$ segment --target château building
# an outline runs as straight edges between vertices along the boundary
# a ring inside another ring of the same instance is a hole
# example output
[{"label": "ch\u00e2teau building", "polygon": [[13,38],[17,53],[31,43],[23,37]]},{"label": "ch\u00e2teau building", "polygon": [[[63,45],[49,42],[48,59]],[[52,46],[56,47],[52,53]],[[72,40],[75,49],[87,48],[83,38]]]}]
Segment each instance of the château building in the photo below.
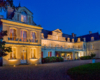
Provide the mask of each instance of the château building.
[{"label": "ch\u00e2teau building", "polygon": [[[34,64],[41,63],[41,58],[56,56],[57,57],[61,57],[65,59],[63,60],[72,60],[79,59],[79,57],[87,55],[92,55],[90,54],[94,53],[96,54],[96,58],[100,58],[100,46],[99,48],[100,40],[100,35],[97,31],[97,33],[94,33],[90,32],[89,34],[81,36],[76,36],[76,34],[72,33],[71,35],[65,34],[63,33],[61,29],[58,29],[51,31],[43,29],[40,25],[36,25],[34,21],[33,20],[33,14],[30,10],[25,7],[21,7],[20,4],[18,7],[14,7],[13,4],[12,0],[7,0],[6,3],[6,8],[4,9],[3,10],[1,6],[0,9],[0,31],[7,31],[7,36],[4,36],[3,41],[6,41],[6,46],[12,48],[12,52],[6,54],[8,54],[8,55],[3,57],[3,65],[10,65],[27,64]],[[0,0],[2,1],[4,0]],[[4,4],[3,2],[2,4]]]}]

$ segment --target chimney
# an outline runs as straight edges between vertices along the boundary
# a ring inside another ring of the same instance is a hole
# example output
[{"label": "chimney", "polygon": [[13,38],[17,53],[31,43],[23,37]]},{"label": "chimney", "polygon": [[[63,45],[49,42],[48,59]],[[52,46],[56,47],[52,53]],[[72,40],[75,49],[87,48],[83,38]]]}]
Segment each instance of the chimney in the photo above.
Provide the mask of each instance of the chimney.
[{"label": "chimney", "polygon": [[0,15],[0,19],[3,19],[5,17],[2,15]]},{"label": "chimney", "polygon": [[89,31],[89,34],[92,34],[92,31]]},{"label": "chimney", "polygon": [[74,33],[72,33],[72,37],[75,37]]},{"label": "chimney", "polygon": [[74,37],[76,37],[76,34],[74,34]]}]

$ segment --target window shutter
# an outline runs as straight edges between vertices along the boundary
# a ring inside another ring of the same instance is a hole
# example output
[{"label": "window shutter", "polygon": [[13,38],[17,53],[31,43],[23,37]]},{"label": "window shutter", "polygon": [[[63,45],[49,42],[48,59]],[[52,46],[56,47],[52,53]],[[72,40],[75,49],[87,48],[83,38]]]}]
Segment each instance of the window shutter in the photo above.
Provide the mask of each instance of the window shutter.
[{"label": "window shutter", "polygon": [[41,52],[41,58],[43,58],[43,52]]},{"label": "window shutter", "polygon": [[50,52],[50,58],[52,56],[52,52]]}]

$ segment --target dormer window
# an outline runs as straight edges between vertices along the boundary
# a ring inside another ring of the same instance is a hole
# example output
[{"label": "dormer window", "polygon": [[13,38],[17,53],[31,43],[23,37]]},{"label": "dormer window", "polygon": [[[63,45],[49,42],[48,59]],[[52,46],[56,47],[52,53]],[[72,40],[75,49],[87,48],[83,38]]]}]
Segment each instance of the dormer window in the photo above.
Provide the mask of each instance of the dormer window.
[{"label": "dormer window", "polygon": [[91,37],[91,41],[94,41],[94,37]]},{"label": "dormer window", "polygon": [[70,38],[67,38],[67,41],[70,42]]},{"label": "dormer window", "polygon": [[74,42],[74,39],[72,39],[72,42]]},{"label": "dormer window", "polygon": [[21,12],[21,22],[27,22],[27,13],[25,12]]},{"label": "dormer window", "polygon": [[80,42],[80,38],[78,38],[78,42]]},{"label": "dormer window", "polygon": [[86,38],[83,38],[85,43],[86,39]]}]

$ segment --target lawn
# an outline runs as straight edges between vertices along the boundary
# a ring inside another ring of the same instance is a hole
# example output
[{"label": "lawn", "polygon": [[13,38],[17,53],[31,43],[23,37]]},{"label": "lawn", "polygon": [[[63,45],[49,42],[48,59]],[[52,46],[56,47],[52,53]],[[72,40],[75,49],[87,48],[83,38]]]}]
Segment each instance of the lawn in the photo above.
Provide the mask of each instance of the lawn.
[{"label": "lawn", "polygon": [[76,67],[72,68],[68,70],[68,75],[74,80],[100,80],[100,63],[95,63],[91,64],[93,63],[89,64],[83,65]]}]

